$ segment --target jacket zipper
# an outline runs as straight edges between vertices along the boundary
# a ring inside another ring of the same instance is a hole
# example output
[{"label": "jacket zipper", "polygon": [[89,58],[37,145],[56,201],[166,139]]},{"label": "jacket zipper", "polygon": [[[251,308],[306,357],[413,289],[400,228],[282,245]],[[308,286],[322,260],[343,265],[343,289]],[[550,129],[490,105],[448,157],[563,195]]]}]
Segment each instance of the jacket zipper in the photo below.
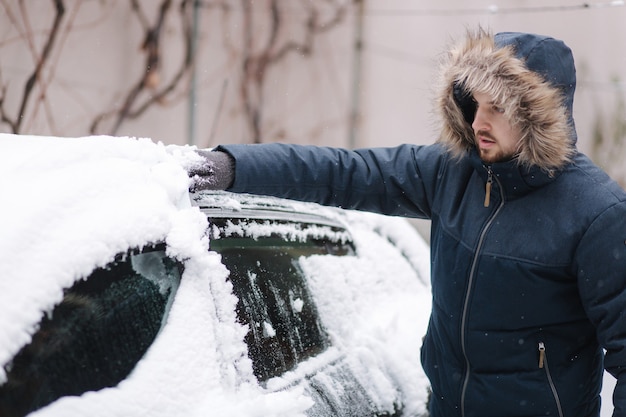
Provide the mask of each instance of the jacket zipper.
[{"label": "jacket zipper", "polygon": [[489,207],[490,203],[491,191],[493,180],[493,172],[490,165],[489,167],[484,167],[486,168],[488,172],[488,176],[486,184],[485,194],[484,207]]},{"label": "jacket zipper", "polygon": [[466,370],[461,393],[461,416],[465,417],[465,398],[470,375],[470,364],[467,353],[466,348],[465,338],[467,322],[467,316],[472,285],[475,277],[476,267],[478,262],[478,258],[483,245],[486,234],[501,209],[504,205],[504,200],[503,189],[498,179],[494,177],[490,166],[486,168],[488,172],[488,179],[486,189],[485,207],[489,206],[491,187],[494,178],[499,187],[501,196],[501,201],[499,206],[489,219],[481,231],[478,243],[472,262],[467,289],[465,296],[462,313],[461,324],[461,348],[465,363]]},{"label": "jacket zipper", "polygon": [[546,375],[555,401],[557,406],[559,417],[563,417],[563,413],[560,401],[557,390],[551,375],[548,365],[545,345],[542,341],[538,343],[539,357],[539,369],[545,369]]}]

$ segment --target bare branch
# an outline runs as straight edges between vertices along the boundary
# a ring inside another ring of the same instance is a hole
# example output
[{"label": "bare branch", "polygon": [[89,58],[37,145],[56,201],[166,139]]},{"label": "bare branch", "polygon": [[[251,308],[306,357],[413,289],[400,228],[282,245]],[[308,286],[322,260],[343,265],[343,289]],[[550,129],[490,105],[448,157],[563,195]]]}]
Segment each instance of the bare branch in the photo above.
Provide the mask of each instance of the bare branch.
[{"label": "bare branch", "polygon": [[[185,75],[191,68],[194,62],[194,52],[192,48],[192,39],[191,26],[186,15],[187,7],[192,0],[182,0],[180,8],[184,37],[185,55],[179,69],[170,82],[158,91],[152,93],[142,104],[136,105],[142,92],[147,89],[155,90],[160,82],[159,75],[161,52],[161,31],[167,14],[171,8],[172,0],[164,0],[161,4],[157,21],[152,27],[146,26],[146,36],[142,48],[147,54],[145,65],[146,69],[142,76],[128,94],[120,110],[107,112],[96,117],[91,126],[90,130],[92,134],[96,132],[100,123],[112,116],[116,116],[116,120],[109,134],[116,134],[124,120],[137,118],[153,105],[160,103],[176,89]],[[138,2],[133,0],[132,4],[134,9],[144,24],[146,19]]]},{"label": "bare branch", "polygon": [[0,100],[0,113],[2,121],[10,125],[13,133],[19,133],[22,123],[25,118],[25,113],[30,97],[37,82],[40,81],[42,71],[47,62],[54,45],[58,32],[59,32],[65,11],[63,0],[53,0],[56,9],[56,13],[49,36],[44,46],[41,54],[38,58],[34,71],[28,79],[24,87],[24,91],[16,119],[12,119],[7,115],[3,105],[6,92],[6,88],[3,88],[2,97]]},{"label": "bare branch", "polygon": [[244,13],[244,47],[243,78],[240,90],[249,124],[252,130],[253,142],[257,143],[261,141],[261,117],[263,86],[266,74],[271,66],[283,60],[289,53],[296,52],[302,55],[310,55],[313,50],[314,38],[315,34],[327,31],[341,22],[346,13],[346,7],[332,4],[336,6],[334,15],[330,21],[323,24],[318,24],[318,13],[316,8],[312,6],[308,7],[308,17],[306,21],[306,33],[303,41],[299,42],[290,40],[277,49],[278,35],[284,22],[277,0],[271,0],[270,7],[271,31],[267,45],[257,54],[252,53],[252,13],[250,0],[242,0]]},{"label": "bare branch", "polygon": [[181,4],[181,13],[184,38],[185,52],[185,56],[182,61],[181,66],[170,82],[158,92],[152,95],[151,98],[141,105],[133,112],[129,112],[128,116],[132,118],[138,117],[153,104],[160,103],[170,94],[175,90],[185,75],[190,70],[194,63],[194,55],[192,39],[192,29],[188,19],[185,16],[186,7],[192,0],[184,0]]}]

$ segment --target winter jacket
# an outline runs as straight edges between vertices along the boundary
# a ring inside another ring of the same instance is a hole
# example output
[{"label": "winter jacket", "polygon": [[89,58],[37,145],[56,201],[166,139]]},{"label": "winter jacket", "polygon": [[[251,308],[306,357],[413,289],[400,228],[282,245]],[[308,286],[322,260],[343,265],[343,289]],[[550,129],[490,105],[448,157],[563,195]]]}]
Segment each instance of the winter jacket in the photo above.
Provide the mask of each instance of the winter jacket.
[{"label": "winter jacket", "polygon": [[[575,150],[576,137],[571,112],[575,80],[572,54],[562,42],[534,35],[508,33],[492,36],[480,30],[452,49],[442,65],[437,104],[442,123],[439,143],[427,146],[407,145],[351,151],[332,148],[278,144],[221,146],[235,161],[235,179],[229,191],[271,195],[393,215],[431,219],[432,314],[421,352],[422,363],[432,385],[431,416],[508,416],[598,416],[603,366],[619,380],[614,394],[615,416],[626,416],[626,321],[626,193],[585,156]],[[522,138],[518,157],[486,166],[475,151],[472,128],[472,92],[488,92],[509,117],[521,126]]]}]

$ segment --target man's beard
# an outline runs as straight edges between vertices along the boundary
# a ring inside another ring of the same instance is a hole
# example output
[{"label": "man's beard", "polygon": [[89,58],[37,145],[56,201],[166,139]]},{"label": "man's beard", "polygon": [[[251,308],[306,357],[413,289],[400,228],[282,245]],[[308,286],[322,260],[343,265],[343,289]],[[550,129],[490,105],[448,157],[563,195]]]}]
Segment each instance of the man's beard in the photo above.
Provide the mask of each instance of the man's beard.
[{"label": "man's beard", "polygon": [[[511,159],[515,156],[516,152],[506,152],[501,146],[499,141],[493,136],[489,133],[484,131],[477,131],[475,136],[476,146],[480,157],[482,161],[488,164],[493,164],[493,163],[506,161]],[[489,139],[494,142],[494,146],[487,149],[482,149],[480,146],[479,136]]]},{"label": "man's beard", "polygon": [[506,154],[500,150],[495,151],[480,149],[479,147],[478,151],[480,157],[483,162],[490,164],[507,160],[511,159],[514,156]]}]

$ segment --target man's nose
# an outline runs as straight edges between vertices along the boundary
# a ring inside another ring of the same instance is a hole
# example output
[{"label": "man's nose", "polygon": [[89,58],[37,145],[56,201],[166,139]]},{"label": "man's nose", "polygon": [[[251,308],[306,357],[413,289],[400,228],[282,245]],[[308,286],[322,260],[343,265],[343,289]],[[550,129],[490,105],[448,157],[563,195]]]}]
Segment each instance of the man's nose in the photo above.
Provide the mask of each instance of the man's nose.
[{"label": "man's nose", "polygon": [[476,111],[472,125],[472,127],[474,131],[483,130],[487,130],[489,129],[489,125],[488,120],[486,116],[479,106],[476,110]]}]

